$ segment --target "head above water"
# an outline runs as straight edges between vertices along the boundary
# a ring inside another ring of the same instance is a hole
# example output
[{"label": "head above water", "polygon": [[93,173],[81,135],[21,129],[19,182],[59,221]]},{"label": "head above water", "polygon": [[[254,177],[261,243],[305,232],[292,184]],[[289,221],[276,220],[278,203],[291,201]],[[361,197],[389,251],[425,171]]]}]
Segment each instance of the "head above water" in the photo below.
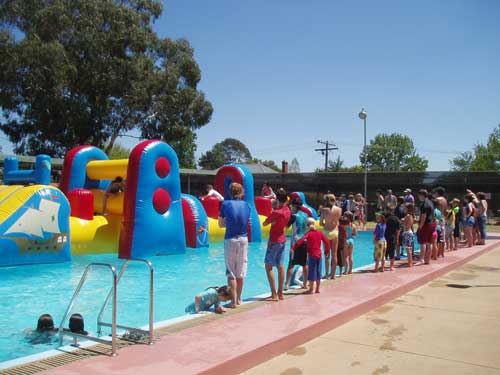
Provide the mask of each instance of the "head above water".
[{"label": "head above water", "polygon": [[84,334],[86,335],[87,333],[84,328],[84,320],[81,314],[77,313],[73,314],[72,314],[69,320],[69,328],[71,332],[76,333]]},{"label": "head above water", "polygon": [[49,314],[42,314],[39,318],[37,324],[37,329],[35,329],[39,332],[45,332],[54,330],[54,322],[52,316]]}]

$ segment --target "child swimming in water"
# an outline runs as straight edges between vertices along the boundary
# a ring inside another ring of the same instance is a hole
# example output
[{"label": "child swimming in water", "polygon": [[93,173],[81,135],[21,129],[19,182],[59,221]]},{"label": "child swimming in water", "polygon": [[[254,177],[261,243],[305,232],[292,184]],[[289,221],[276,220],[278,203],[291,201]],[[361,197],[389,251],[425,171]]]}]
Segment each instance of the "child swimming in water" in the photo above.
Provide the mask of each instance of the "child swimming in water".
[{"label": "child swimming in water", "polygon": [[186,307],[185,312],[194,314],[203,311],[209,311],[212,306],[214,306],[214,312],[219,313],[225,312],[225,308],[220,305],[220,302],[225,302],[231,300],[232,292],[230,286],[223,286],[219,287],[210,287],[200,294],[196,295],[193,303]]}]

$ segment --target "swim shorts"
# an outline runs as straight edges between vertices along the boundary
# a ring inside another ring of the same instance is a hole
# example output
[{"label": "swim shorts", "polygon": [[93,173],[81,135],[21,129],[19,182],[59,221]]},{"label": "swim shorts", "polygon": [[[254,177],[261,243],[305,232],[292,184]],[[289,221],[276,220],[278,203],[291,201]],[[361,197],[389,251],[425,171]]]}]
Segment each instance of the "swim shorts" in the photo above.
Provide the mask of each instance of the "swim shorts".
[{"label": "swim shorts", "polygon": [[414,235],[412,231],[404,231],[402,235],[402,246],[408,248],[412,248],[414,245]]},{"label": "swim shorts", "polygon": [[474,217],[473,216],[469,216],[466,220],[465,222],[465,226],[468,227],[474,227],[476,223],[476,221]]},{"label": "swim shorts", "polygon": [[446,224],[445,227],[445,237],[448,238],[454,234],[454,229],[455,229],[453,224]]},{"label": "swim shorts", "polygon": [[429,244],[433,243],[433,235],[436,229],[436,223],[434,222],[432,223],[426,224],[421,228],[419,230],[417,234],[419,244]]},{"label": "swim shorts", "polygon": [[246,277],[247,272],[248,260],[248,238],[244,236],[240,236],[224,240],[224,252],[226,267],[226,276],[229,278],[242,278]]},{"label": "swim shorts", "polygon": [[386,254],[389,260],[390,259],[394,259],[395,257],[395,253],[397,242],[396,233],[392,234],[386,235]]},{"label": "swim shorts", "polygon": [[306,243],[305,243],[300,246],[294,251],[290,251],[289,265],[288,267],[290,268],[296,265],[305,266],[307,265],[307,247]]},{"label": "swim shorts", "polygon": [[354,246],[354,239],[352,238],[348,238],[346,241],[346,245],[349,246]]},{"label": "swim shorts", "polygon": [[333,240],[338,238],[338,228],[334,228],[336,229],[328,230],[324,229],[323,232],[328,240]]},{"label": "swim shorts", "polygon": [[317,258],[309,257],[308,260],[308,281],[317,281],[321,279],[322,271],[322,260],[321,258]]},{"label": "swim shorts", "polygon": [[269,242],[265,256],[265,264],[270,266],[277,267],[283,265],[285,245],[285,242]]},{"label": "swim shorts", "polygon": [[374,254],[374,259],[375,261],[379,261],[383,259],[385,254],[386,246],[386,241],[384,240],[379,240],[375,243]]},{"label": "swim shorts", "polygon": [[444,243],[445,241],[444,231],[442,230],[438,231],[437,232],[437,242],[440,243]]}]

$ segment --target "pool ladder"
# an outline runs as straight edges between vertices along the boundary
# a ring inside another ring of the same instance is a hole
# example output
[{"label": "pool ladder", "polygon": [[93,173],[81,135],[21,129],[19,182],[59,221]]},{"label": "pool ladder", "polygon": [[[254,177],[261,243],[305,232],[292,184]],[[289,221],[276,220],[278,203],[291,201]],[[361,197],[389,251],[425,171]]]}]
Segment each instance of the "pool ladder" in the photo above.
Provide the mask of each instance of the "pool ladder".
[{"label": "pool ladder", "polygon": [[[153,324],[154,302],[154,270],[151,262],[144,259],[127,259],[118,273],[113,265],[106,263],[91,263],[87,265],[77,287],[69,304],[59,327],[59,342],[62,346],[63,336],[69,336],[74,338],[74,345],[78,345],[78,339],[90,340],[107,345],[111,345],[111,357],[116,355],[117,328],[123,329],[135,332],[139,332],[148,336],[147,344],[152,344],[154,340]],[[111,327],[111,341],[95,336],[79,334],[64,329],[64,325],[68,318],[84,284],[90,271],[98,267],[108,269],[112,275],[112,286],[100,310],[97,320],[97,332],[99,336],[102,331],[102,327]],[[139,328],[126,326],[117,324],[117,287],[130,262],[140,262],[146,264],[149,270],[149,325],[147,331]],[[111,323],[102,322],[103,315],[111,299],[112,307],[112,316]],[[129,338],[128,341],[135,341]]]}]

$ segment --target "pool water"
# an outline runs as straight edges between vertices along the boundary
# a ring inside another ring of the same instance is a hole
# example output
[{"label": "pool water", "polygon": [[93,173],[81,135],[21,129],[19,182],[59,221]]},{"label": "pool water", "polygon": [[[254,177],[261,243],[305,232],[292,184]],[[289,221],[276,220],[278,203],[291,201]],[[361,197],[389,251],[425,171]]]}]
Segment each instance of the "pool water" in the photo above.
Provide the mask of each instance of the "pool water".
[{"label": "pool water", "polygon": [[[117,259],[116,254],[98,255],[75,256],[71,262],[58,264],[32,265],[0,268],[0,362],[56,348],[57,342],[33,345],[27,341],[25,331],[36,326],[37,318],[44,313],[52,314],[56,327],[60,322],[87,263],[95,262],[111,263],[119,269],[124,261]],[[186,254],[151,257],[155,271],[155,307],[154,318],[156,322],[184,315],[184,308],[193,301],[194,296],[208,287],[225,284],[225,269],[222,242],[203,249],[187,249]],[[119,324],[138,327],[146,325],[148,321],[148,292],[149,274],[145,265],[131,263],[118,286],[118,309],[117,320]],[[109,271],[95,268],[90,274],[72,311],[83,315],[85,319],[85,329],[90,332],[96,332],[96,316],[111,285],[111,276]],[[266,246],[266,241],[259,244],[250,244],[249,251],[248,275],[245,281],[243,299],[268,292],[269,288],[263,262]],[[372,263],[372,232],[360,232],[356,241],[354,252],[354,267],[361,267]],[[104,321],[110,322],[111,309],[109,305]]]}]

